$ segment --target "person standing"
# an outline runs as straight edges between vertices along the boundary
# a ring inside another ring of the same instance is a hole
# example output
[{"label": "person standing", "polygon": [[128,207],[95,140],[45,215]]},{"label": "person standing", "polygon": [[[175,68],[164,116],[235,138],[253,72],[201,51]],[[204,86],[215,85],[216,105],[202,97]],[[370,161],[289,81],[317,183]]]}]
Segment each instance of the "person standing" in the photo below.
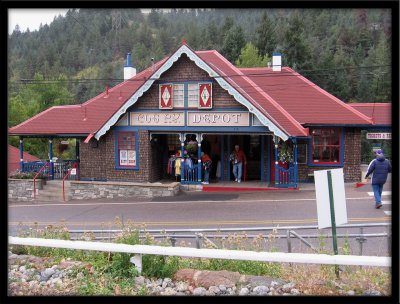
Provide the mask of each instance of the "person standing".
[{"label": "person standing", "polygon": [[209,184],[209,178],[211,167],[212,161],[208,154],[204,152],[201,152],[201,161],[203,165],[204,171],[204,178],[202,184]]},{"label": "person standing", "polygon": [[379,149],[375,152],[377,157],[369,164],[367,173],[364,179],[367,179],[371,173],[373,173],[372,178],[372,188],[374,193],[375,201],[375,208],[378,209],[382,207],[381,197],[382,195],[383,187],[387,180],[388,175],[392,170],[390,162],[383,156],[383,151]]},{"label": "person standing", "polygon": [[239,145],[235,145],[235,147],[232,153],[231,154],[230,159],[233,165],[233,172],[235,179],[238,183],[241,183],[242,172],[243,168],[243,162],[246,166],[247,160],[246,156],[242,150],[240,149]]}]

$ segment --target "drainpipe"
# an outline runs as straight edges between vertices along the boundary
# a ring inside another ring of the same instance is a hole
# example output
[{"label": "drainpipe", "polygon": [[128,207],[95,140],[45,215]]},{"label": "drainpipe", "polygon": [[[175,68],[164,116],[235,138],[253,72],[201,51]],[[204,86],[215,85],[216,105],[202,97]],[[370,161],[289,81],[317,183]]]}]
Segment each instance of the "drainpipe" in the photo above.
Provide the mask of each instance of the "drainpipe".
[{"label": "drainpipe", "polygon": [[24,163],[23,158],[23,137],[20,137],[20,171],[23,172],[23,161]]},{"label": "drainpipe", "polygon": [[52,149],[53,151],[52,142],[52,138],[49,138],[49,155],[50,167],[49,171],[50,169],[50,180],[53,180],[54,179],[53,172],[53,166],[54,168],[52,157],[53,159],[53,153]]}]

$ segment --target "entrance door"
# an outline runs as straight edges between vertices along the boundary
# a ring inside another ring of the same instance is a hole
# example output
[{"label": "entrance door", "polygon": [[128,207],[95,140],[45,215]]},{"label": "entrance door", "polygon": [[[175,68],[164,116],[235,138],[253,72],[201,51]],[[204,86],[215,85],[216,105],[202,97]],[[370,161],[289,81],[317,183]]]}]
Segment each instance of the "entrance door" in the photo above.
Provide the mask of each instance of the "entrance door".
[{"label": "entrance door", "polygon": [[[247,160],[247,165],[243,165],[243,173],[242,180],[250,181],[254,180],[261,181],[261,172],[262,168],[261,159],[262,147],[261,135],[232,135],[230,141],[229,154],[233,152],[235,145],[239,145],[240,149],[243,151],[246,156]],[[230,180],[234,180],[234,176],[232,172],[233,167],[228,159],[230,174]]]}]

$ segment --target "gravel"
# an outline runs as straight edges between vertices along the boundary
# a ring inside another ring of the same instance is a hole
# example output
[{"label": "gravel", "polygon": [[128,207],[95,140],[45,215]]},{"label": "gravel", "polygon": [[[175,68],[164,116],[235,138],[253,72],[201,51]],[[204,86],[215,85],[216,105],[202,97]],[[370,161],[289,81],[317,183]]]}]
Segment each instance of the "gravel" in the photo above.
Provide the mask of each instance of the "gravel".
[{"label": "gravel", "polygon": [[[73,261],[63,261],[58,265],[47,268],[42,265],[52,265],[43,258],[24,256],[19,256],[15,254],[9,253],[9,291],[10,295],[78,295],[76,291],[76,287],[81,285],[80,281],[84,278],[83,270],[89,266],[84,263]],[[250,296],[270,296],[280,295],[295,296],[304,294],[293,282],[270,281],[269,285],[265,279],[265,285],[255,286],[251,284],[239,286],[228,287],[224,285],[215,286],[211,286],[207,289],[200,286],[193,286],[187,282],[178,281],[174,281],[170,278],[160,279],[152,279],[141,276],[132,278],[132,289],[133,293],[145,289],[145,295],[180,296],[186,296],[190,295],[199,296],[227,296],[231,295]],[[370,296],[380,296],[381,292],[371,289],[363,291],[363,295]],[[348,296],[356,295],[353,290],[347,291],[341,290],[341,294]]]}]

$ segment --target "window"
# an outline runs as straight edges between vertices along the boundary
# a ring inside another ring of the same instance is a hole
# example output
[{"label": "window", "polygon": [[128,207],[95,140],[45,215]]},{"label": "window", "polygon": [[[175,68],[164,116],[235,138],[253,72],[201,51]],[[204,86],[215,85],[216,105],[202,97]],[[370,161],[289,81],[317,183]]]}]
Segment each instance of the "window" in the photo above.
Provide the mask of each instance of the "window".
[{"label": "window", "polygon": [[189,108],[193,107],[197,108],[199,104],[199,85],[197,84],[188,84],[188,106]]},{"label": "window", "polygon": [[118,147],[117,145],[118,152],[117,156],[118,160],[117,165],[120,167],[133,168],[137,168],[136,139],[136,132],[119,132],[118,135]]},{"label": "window", "polygon": [[307,144],[305,143],[303,144],[298,144],[297,147],[297,160],[298,164],[306,164],[307,162]]},{"label": "window", "polygon": [[184,84],[174,84],[173,87],[173,107],[184,107]]},{"label": "window", "polygon": [[336,164],[340,163],[340,137],[341,133],[339,129],[314,129],[312,132],[312,159],[313,163],[324,164]]}]

